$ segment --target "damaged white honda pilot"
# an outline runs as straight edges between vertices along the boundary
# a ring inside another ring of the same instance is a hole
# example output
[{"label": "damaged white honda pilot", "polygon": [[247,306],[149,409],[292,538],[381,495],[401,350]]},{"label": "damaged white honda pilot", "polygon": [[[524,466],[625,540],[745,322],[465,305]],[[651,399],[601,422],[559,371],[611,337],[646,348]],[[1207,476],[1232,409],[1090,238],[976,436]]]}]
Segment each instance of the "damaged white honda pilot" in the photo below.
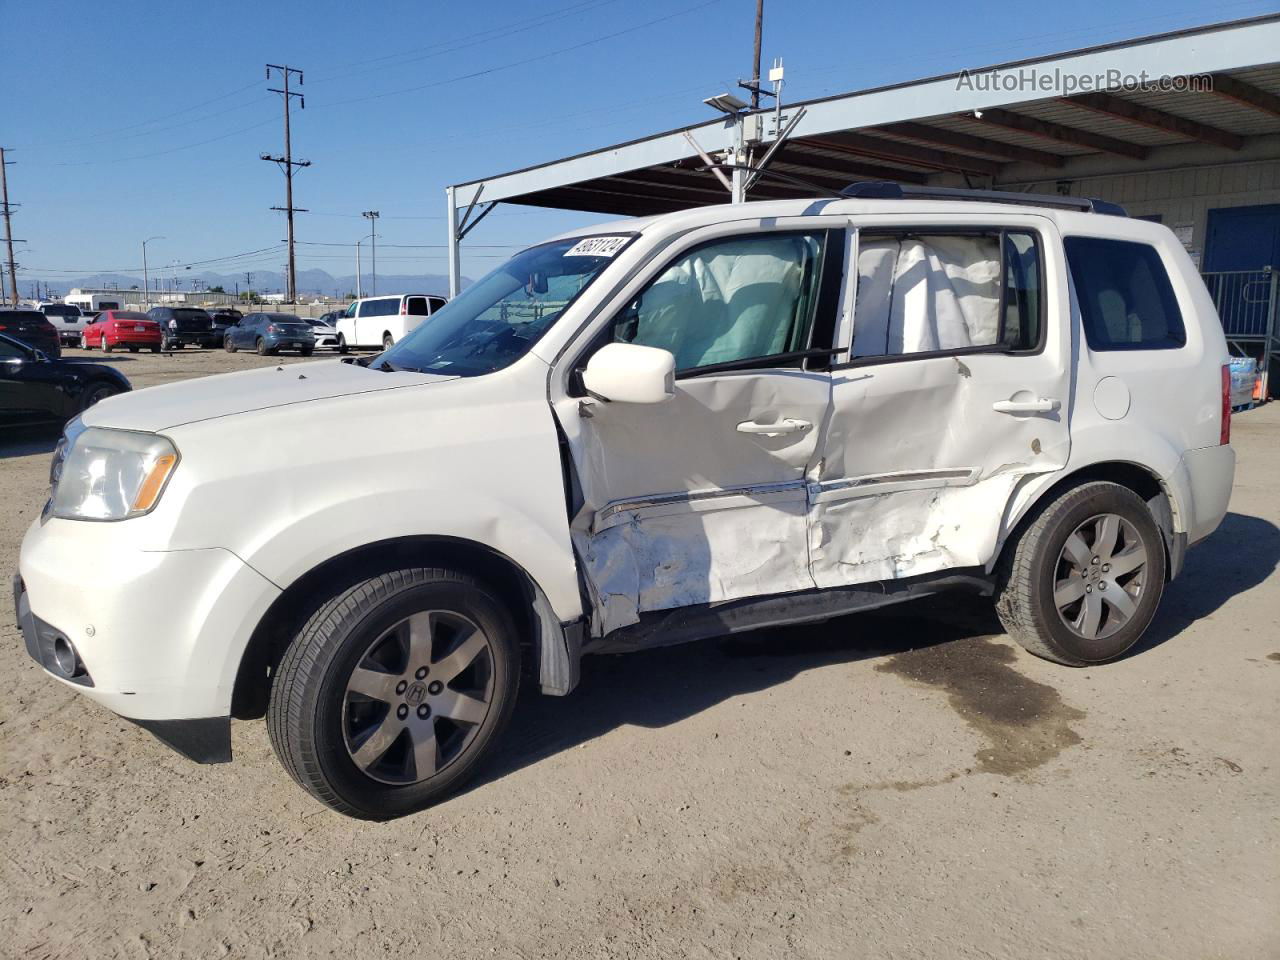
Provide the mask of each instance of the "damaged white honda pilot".
[{"label": "damaged white honda pilot", "polygon": [[201,762],[230,760],[230,718],[264,716],[283,767],[321,802],[352,816],[383,819],[419,810],[458,786],[494,746],[525,674],[549,694],[567,695],[578,681],[581,654],[641,649],[777,624],[815,621],[955,588],[992,595],[1008,632],[1032,653],[1068,665],[1096,664],[1123,655],[1146,630],[1188,547],[1212,532],[1226,513],[1233,473],[1224,333],[1193,264],[1169,230],[1095,201],[875,187],[846,197],[709,207],[580,231],[527,249],[473,285],[391,349],[374,357],[276,367],[161,386],[103,401],[69,426],[53,460],[49,502],[25,538],[13,590],[28,651],[50,674]]}]

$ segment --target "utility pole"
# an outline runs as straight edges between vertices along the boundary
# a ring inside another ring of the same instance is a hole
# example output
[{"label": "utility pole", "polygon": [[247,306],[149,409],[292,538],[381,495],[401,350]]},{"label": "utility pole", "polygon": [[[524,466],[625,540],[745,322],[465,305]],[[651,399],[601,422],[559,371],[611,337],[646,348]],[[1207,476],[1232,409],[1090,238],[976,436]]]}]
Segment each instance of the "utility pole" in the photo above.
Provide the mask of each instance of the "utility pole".
[{"label": "utility pole", "polygon": [[246,278],[246,303],[252,302],[252,292],[253,272],[246,272],[245,276]]},{"label": "utility pole", "polygon": [[754,33],[754,50],[751,97],[751,107],[754,111],[760,107],[760,96],[759,87],[761,79],[760,65],[761,61],[762,24],[763,14],[763,0],[757,0]]},{"label": "utility pole", "polygon": [[0,194],[3,206],[3,216],[5,227],[11,302],[16,307],[19,302],[13,246],[12,232],[10,216],[11,210],[7,189],[6,165],[11,162],[5,159],[5,148],[0,147]]},{"label": "utility pole", "polygon": [[287,298],[292,303],[296,296],[296,280],[294,218],[295,212],[308,212],[304,209],[295,207],[293,203],[292,178],[295,167],[306,167],[311,165],[310,161],[293,161],[291,150],[290,115],[291,97],[299,97],[300,109],[305,109],[305,98],[299,93],[290,91],[290,76],[296,73],[299,85],[303,84],[303,71],[284,65],[267,64],[266,75],[269,81],[273,69],[279,71],[283,79],[283,89],[269,87],[269,91],[282,94],[284,109],[284,141],[285,151],[283,156],[261,154],[261,159],[277,163],[285,174],[286,182],[286,202],[284,207],[272,207],[271,209],[286,212],[288,228],[288,259],[286,280]]},{"label": "utility pole", "polygon": [[362,212],[362,216],[370,220],[371,226],[371,295],[376,297],[376,220],[380,215],[378,211],[371,210]]}]

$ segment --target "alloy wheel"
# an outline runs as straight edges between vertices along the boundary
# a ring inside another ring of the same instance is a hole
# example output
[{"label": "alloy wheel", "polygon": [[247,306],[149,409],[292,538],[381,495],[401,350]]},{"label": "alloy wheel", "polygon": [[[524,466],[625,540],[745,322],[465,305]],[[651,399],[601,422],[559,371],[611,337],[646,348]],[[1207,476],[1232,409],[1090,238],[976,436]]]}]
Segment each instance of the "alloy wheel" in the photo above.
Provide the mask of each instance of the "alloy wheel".
[{"label": "alloy wheel", "polygon": [[1087,640],[1105,639],[1119,630],[1135,615],[1147,584],[1148,548],[1133,524],[1115,513],[1103,513],[1085,520],[1066,539],[1056,564],[1054,583],[1054,603],[1064,624],[1076,635]]},{"label": "alloy wheel", "polygon": [[414,614],[380,634],[366,649],[346,682],[342,720],[344,741],[352,761],[366,775],[381,782],[400,785],[417,783],[436,775],[463,754],[482,727],[494,698],[494,654],[489,638],[475,622],[454,611],[427,611]]}]

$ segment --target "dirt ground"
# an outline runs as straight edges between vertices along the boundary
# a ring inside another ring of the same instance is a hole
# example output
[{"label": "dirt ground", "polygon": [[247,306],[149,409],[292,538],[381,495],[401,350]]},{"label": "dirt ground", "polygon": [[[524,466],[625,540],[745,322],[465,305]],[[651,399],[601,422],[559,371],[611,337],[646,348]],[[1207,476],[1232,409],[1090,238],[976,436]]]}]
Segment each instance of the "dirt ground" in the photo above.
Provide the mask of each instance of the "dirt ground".
[{"label": "dirt ground", "polygon": [[[361,824],[327,812],[294,786],[274,760],[261,722],[234,723],[234,764],[198,767],[44,675],[28,658],[7,613],[0,630],[0,957],[343,957],[944,958],[1259,958],[1280,956],[1280,580],[1280,403],[1236,417],[1233,437],[1241,461],[1230,515],[1214,537],[1194,549],[1140,650],[1118,663],[1078,671],[1037,660],[1010,644],[985,604],[937,600],[826,623],[584,663],[582,687],[564,700],[524,695],[501,753],[469,791],[426,813],[386,825]],[[43,501],[51,438],[0,439],[0,570],[14,570],[21,537]],[[138,387],[264,363],[259,357],[205,352],[112,357]]]}]

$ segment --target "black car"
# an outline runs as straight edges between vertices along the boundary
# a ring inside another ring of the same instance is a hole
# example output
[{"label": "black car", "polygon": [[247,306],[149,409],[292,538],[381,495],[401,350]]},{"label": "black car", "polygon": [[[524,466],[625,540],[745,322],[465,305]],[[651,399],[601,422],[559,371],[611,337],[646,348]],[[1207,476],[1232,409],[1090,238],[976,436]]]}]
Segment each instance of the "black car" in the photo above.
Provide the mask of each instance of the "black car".
[{"label": "black car", "polygon": [[60,338],[57,330],[44,314],[35,310],[0,310],[0,333],[14,338],[28,345],[44,352],[48,356],[56,358],[61,356]]},{"label": "black car", "polygon": [[166,349],[180,349],[188,345],[204,347],[216,347],[222,345],[223,335],[216,328],[214,321],[208,312],[200,308],[184,308],[156,307],[148,311],[148,317],[160,325]]},{"label": "black car", "polygon": [[220,308],[209,311],[212,319],[214,332],[217,338],[216,344],[220,345],[224,343],[227,330],[239,324],[243,317],[241,312],[233,308]]},{"label": "black car", "polygon": [[304,356],[312,356],[316,341],[310,322],[291,314],[281,313],[258,313],[246,316],[237,326],[229,328],[225,335],[225,348],[227,352],[233,353],[240,349],[253,349],[261,355],[276,354],[283,350],[296,350]]},{"label": "black car", "polygon": [[15,338],[0,333],[0,428],[62,423],[106,397],[131,390],[130,382],[115,368],[103,364],[74,362],[51,359],[42,352]]}]

